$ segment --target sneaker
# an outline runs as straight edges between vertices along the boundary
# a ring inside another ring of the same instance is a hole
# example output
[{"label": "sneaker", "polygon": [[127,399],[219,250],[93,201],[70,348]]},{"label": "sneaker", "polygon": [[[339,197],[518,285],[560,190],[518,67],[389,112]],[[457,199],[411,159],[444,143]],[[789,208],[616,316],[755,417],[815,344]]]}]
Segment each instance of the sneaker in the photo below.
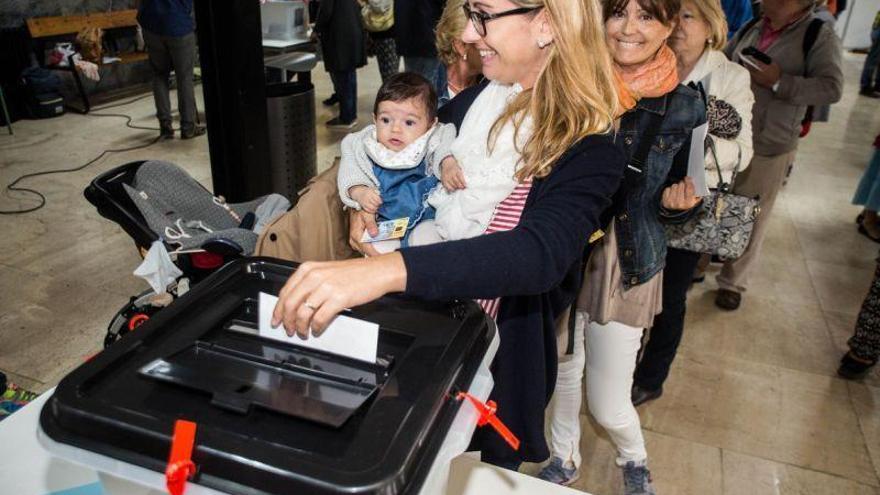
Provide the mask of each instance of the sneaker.
[{"label": "sneaker", "polygon": [[0,420],[20,409],[36,398],[38,394],[28,391],[10,383],[0,398]]},{"label": "sneaker", "polygon": [[867,375],[876,362],[869,362],[855,357],[849,352],[842,357],[837,373],[840,377],[850,380],[858,380]]},{"label": "sneaker", "polygon": [[331,129],[335,129],[348,130],[353,128],[358,124],[357,119],[353,119],[347,123],[343,121],[338,117],[326,122],[326,126]]},{"label": "sneaker", "polygon": [[631,390],[631,399],[633,406],[638,406],[649,401],[654,400],[662,396],[663,391],[661,387],[655,390],[646,389],[634,384]]},{"label": "sneaker", "polygon": [[203,126],[196,125],[192,127],[181,131],[181,139],[190,139],[201,136],[206,134],[206,128]]},{"label": "sneaker", "polygon": [[169,140],[174,138],[174,132],[173,128],[169,125],[160,125],[160,140]]},{"label": "sneaker", "polygon": [[562,460],[558,457],[553,456],[550,461],[537,475],[538,478],[551,483],[566,486],[570,485],[579,479],[579,474],[576,468],[565,468]]},{"label": "sneaker", "polygon": [[741,294],[735,291],[724,289],[719,289],[715,299],[715,305],[720,308],[728,311],[732,311],[738,309],[741,303]]},{"label": "sneaker", "polygon": [[624,484],[624,495],[656,495],[652,482],[651,474],[647,466],[647,461],[642,461],[638,462],[632,461],[628,461],[622,468]]},{"label": "sneaker", "polygon": [[322,100],[322,104],[329,107],[334,105],[338,103],[339,101],[338,97],[336,93],[334,93],[328,98],[324,100]]},{"label": "sneaker", "polygon": [[2,396],[0,396],[0,400],[9,402],[26,403],[30,402],[40,395],[26,390],[10,382]]}]

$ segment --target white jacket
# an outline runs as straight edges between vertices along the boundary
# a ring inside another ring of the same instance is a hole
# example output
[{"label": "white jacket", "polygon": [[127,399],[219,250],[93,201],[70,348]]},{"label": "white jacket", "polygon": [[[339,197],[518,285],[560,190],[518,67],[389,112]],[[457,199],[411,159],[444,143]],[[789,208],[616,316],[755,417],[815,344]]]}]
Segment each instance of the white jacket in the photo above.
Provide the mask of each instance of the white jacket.
[{"label": "white jacket", "polygon": [[[742,123],[741,131],[735,139],[725,139],[710,135],[714,142],[724,181],[729,182],[733,171],[739,162],[739,172],[743,171],[749,164],[753,155],[752,126],[752,108],[755,100],[751,88],[750,75],[746,69],[728,60],[723,52],[707,48],[683,84],[702,82],[709,95],[728,103],[739,113]],[[711,152],[707,150],[706,165],[707,184],[711,187],[716,187],[718,180],[714,159]]]}]

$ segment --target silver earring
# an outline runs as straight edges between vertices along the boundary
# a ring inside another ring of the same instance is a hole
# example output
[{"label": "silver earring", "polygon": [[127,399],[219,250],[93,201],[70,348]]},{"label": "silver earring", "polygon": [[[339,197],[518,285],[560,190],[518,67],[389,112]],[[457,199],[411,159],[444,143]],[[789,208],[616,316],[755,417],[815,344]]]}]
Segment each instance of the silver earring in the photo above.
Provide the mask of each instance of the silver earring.
[{"label": "silver earring", "polygon": [[465,52],[461,57],[463,61],[467,61],[468,57],[467,56],[467,52]]},{"label": "silver earring", "polygon": [[543,49],[550,43],[544,40],[538,40],[537,43],[537,47],[538,45],[539,49]]}]

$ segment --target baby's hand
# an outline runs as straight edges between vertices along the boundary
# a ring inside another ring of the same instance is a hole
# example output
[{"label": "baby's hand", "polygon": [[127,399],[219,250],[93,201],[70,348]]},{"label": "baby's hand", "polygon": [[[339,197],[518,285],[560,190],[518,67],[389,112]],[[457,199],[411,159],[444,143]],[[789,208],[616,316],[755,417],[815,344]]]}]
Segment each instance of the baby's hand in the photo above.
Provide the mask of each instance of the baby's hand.
[{"label": "baby's hand", "polygon": [[440,179],[445,189],[449,192],[466,188],[466,183],[464,174],[460,166],[453,156],[448,156],[441,162],[440,175]]},{"label": "baby's hand", "polygon": [[368,213],[375,214],[383,202],[379,193],[376,189],[366,186],[360,185],[362,186],[355,186],[349,189],[349,196],[361,206],[362,210]]}]

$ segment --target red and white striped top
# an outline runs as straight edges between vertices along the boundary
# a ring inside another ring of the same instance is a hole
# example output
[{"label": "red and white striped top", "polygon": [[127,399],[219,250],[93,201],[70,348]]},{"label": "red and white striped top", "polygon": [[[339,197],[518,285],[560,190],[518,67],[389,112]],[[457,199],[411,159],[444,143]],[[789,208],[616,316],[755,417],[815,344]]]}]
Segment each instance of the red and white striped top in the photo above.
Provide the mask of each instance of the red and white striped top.
[{"label": "red and white striped top", "polygon": [[[511,230],[518,225],[529,193],[532,185],[532,179],[529,178],[516,186],[510,195],[497,205],[492,218],[484,234],[489,234]],[[496,319],[500,304],[500,298],[493,299],[481,299],[476,301],[491,318]]]}]

